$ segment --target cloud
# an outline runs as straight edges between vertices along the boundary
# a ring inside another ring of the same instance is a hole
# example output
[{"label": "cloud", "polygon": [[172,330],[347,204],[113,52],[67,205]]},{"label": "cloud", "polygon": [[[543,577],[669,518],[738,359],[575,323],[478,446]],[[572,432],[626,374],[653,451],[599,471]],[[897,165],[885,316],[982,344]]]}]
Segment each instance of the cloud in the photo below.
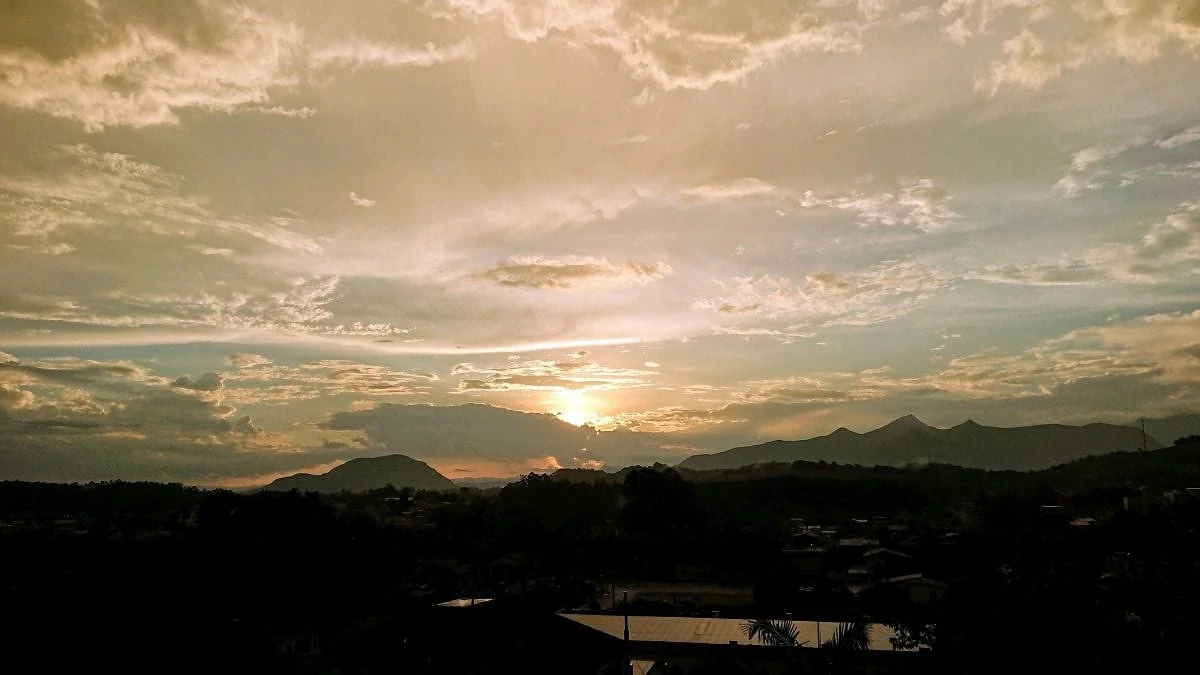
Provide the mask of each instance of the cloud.
[{"label": "cloud", "polygon": [[1056,387],[1073,384],[1083,380],[1104,380],[1109,391],[1119,391],[1120,384],[1111,378],[1148,378],[1160,383],[1194,388],[1200,380],[1200,362],[1180,347],[1195,344],[1200,333],[1200,310],[1191,313],[1157,314],[1103,326],[1080,328],[1015,354],[984,352],[953,359],[947,369],[928,378],[928,382],[942,390],[962,395],[1001,396],[1047,396],[1053,394]]},{"label": "cloud", "polygon": [[175,379],[172,383],[173,387],[192,390],[209,392],[221,390],[223,387],[223,378],[218,374],[214,372],[206,372],[198,378],[194,380],[189,376],[185,375]]},{"label": "cloud", "polygon": [[390,397],[429,393],[431,383],[438,381],[437,374],[414,371],[400,370],[387,366],[340,359],[315,360],[292,365],[279,364],[256,354],[232,354],[226,361],[237,370],[225,373],[223,377],[229,384],[224,392],[226,399],[237,404],[279,405],[322,397],[339,396],[355,396]]},{"label": "cloud", "polygon": [[[1138,66],[1160,59],[1164,52],[1173,47],[1186,56],[1200,56],[1200,0],[1085,0],[1068,4],[1076,36],[1057,44],[1049,44],[1026,26],[1019,34],[1005,41],[1003,47],[1005,58],[992,63],[987,73],[976,80],[976,87],[994,95],[1007,86],[1035,90],[1067,72],[1103,60],[1121,60]],[[1046,9],[1033,3],[1011,2],[1002,4],[1008,7],[1035,7],[1029,17],[1033,22],[1045,15]],[[985,4],[968,0],[963,6]],[[966,31],[960,34],[964,39],[974,33]]]},{"label": "cloud", "polygon": [[1200,125],[1190,127],[1178,133],[1163,139],[1156,141],[1156,145],[1160,148],[1167,149],[1173,149],[1197,142],[1200,142]]},{"label": "cloud", "polygon": [[529,360],[499,367],[484,367],[469,363],[459,363],[452,369],[451,374],[457,376],[475,375],[484,377],[463,377],[459,382],[458,392],[485,392],[523,390],[575,391],[580,390],[607,390],[646,386],[648,382],[647,377],[655,375],[655,371],[605,367],[592,361],[573,359],[568,361]]},{"label": "cloud", "polygon": [[0,384],[0,411],[13,410],[30,407],[34,402],[36,398],[32,392],[18,388],[14,386],[6,384]]},{"label": "cloud", "polygon": [[[825,8],[820,11],[772,0],[748,0],[736,3],[653,3],[640,0],[615,0],[599,3],[576,0],[430,0],[420,6],[433,17],[499,24],[510,38],[531,44],[549,39],[570,45],[599,48],[613,52],[633,77],[667,91],[678,89],[708,89],[719,83],[738,82],[755,72],[797,54],[858,52],[862,49],[861,34],[866,24],[857,6],[845,9]],[[879,3],[866,3],[871,9]]]},{"label": "cloud", "polygon": [[509,237],[554,231],[564,227],[586,225],[615,219],[636,205],[651,201],[657,194],[656,190],[642,186],[634,186],[628,188],[608,189],[565,187],[548,188],[533,194],[518,193],[484,203],[447,218],[438,225],[439,232],[450,232],[472,237],[498,232]]},{"label": "cloud", "polygon": [[922,232],[930,233],[943,230],[962,216],[948,205],[953,199],[947,190],[932,179],[926,178],[873,192],[855,190],[841,193],[819,194],[812,190],[800,191],[779,186],[754,177],[745,177],[728,182],[708,183],[681,190],[680,194],[687,198],[704,202],[716,202],[756,200],[777,205],[783,209],[828,209],[852,212],[857,215],[857,224],[862,227],[910,227]]},{"label": "cloud", "polygon": [[742,385],[742,390],[734,394],[734,402],[749,404],[769,402],[773,403],[800,404],[819,403],[826,404],[879,398],[884,394],[877,389],[861,387],[845,388],[835,388],[821,378],[805,376],[791,376],[789,377],[752,381]]},{"label": "cloud", "polygon": [[716,183],[702,185],[682,190],[683,195],[707,201],[718,201],[771,194],[776,188],[772,184],[753,177],[746,177],[725,183]]},{"label": "cloud", "polygon": [[1098,189],[1102,186],[1097,180],[1105,171],[1090,171],[1093,165],[1103,163],[1145,143],[1143,139],[1133,138],[1122,142],[1099,144],[1082,149],[1073,154],[1068,172],[1054,186],[1066,196],[1076,196],[1084,191]]},{"label": "cloud", "polygon": [[303,39],[299,27],[240,4],[202,0],[178,0],[166,4],[149,0],[123,0],[102,3],[47,0],[40,2],[6,3],[0,13],[0,45],[0,104],[76,121],[92,132],[112,126],[140,127],[178,123],[180,110],[229,111],[266,104],[270,88],[288,84],[287,61]]},{"label": "cloud", "polygon": [[723,410],[693,410],[677,406],[669,406],[650,410],[622,413],[600,419],[596,423],[599,428],[619,428],[642,433],[662,433],[677,434],[686,432],[701,433],[715,425],[740,425],[748,420],[729,414]]},{"label": "cloud", "polygon": [[294,277],[257,280],[263,286],[251,293],[247,288],[239,291],[225,290],[220,293],[205,291],[166,293],[107,291],[90,297],[80,294],[70,299],[18,297],[14,306],[0,298],[0,318],[113,329],[141,329],[154,328],[266,332],[309,334],[320,332],[320,323],[333,316],[325,306],[334,299],[338,278],[309,279]]},{"label": "cloud", "polygon": [[949,22],[943,26],[943,31],[954,41],[960,44],[965,43],[968,39],[987,33],[996,19],[1013,10],[1031,10],[1033,19],[1039,18],[1050,11],[1046,0],[945,0],[939,8],[940,15]]},{"label": "cloud", "polygon": [[790,333],[798,331],[802,325],[832,326],[836,325],[863,326],[884,322],[906,314],[924,305],[949,283],[945,277],[922,265],[911,262],[884,262],[860,274],[842,275],[825,272],[809,274],[801,280],[769,275],[736,278],[722,283],[723,294],[702,299],[693,304],[693,309],[717,312],[722,315],[788,319],[801,322],[789,328]]},{"label": "cloud", "polygon": [[[320,245],[292,229],[298,221],[290,217],[226,216],[212,211],[201,197],[183,193],[180,178],[155,165],[144,163],[127,154],[98,151],[87,144],[59,145],[35,169],[16,174],[0,174],[0,223],[7,224],[14,237],[6,243],[51,253],[65,253],[77,250],[70,238],[84,232],[110,234],[131,231],[186,238],[215,237],[243,237],[288,251],[315,254],[322,250]],[[226,249],[195,243],[201,253],[223,255]]]},{"label": "cloud", "polygon": [[12,357],[0,361],[0,382],[20,384],[34,382],[61,387],[78,387],[103,382],[112,387],[114,383],[141,382],[165,384],[167,380],[152,375],[148,369],[130,361],[98,361],[73,357],[61,357],[32,360],[21,360]]},{"label": "cloud", "polygon": [[[219,391],[220,374],[208,373],[195,380],[180,378],[174,381],[153,374],[146,367],[126,361],[98,361],[66,357],[52,359],[0,361],[0,462],[8,479],[71,481],[124,479],[131,480],[182,481],[204,485],[252,485],[260,476],[290,473],[316,464],[331,463],[372,452],[359,446],[302,447],[284,436],[264,430],[245,414],[239,415],[229,403],[232,390]],[[345,366],[320,363],[318,371]]]},{"label": "cloud", "polygon": [[198,252],[202,255],[211,256],[231,256],[236,252],[232,249],[198,245],[187,245],[188,249]]},{"label": "cloud", "polygon": [[675,272],[666,262],[648,263],[631,260],[613,263],[604,258],[581,256],[570,256],[559,258],[545,258],[537,256],[515,256],[494,267],[478,271],[470,275],[472,279],[488,281],[502,286],[532,289],[611,288],[634,285],[641,285],[660,280]]},{"label": "cloud", "polygon": [[254,366],[267,365],[271,365],[271,359],[265,357],[260,354],[234,353],[226,357],[226,363],[240,369],[243,368],[254,368]]},{"label": "cloud", "polygon": [[[1075,197],[1087,191],[1097,190],[1106,187],[1105,178],[1113,173],[1111,166],[1115,159],[1135,155],[1160,154],[1144,152],[1152,145],[1158,149],[1170,151],[1200,140],[1200,127],[1192,127],[1154,141],[1143,135],[1136,135],[1121,140],[1104,142],[1081,149],[1073,154],[1068,170],[1054,187],[1066,197]],[[1195,162],[1175,163],[1154,162],[1120,173],[1120,187],[1126,187],[1141,179],[1148,173],[1162,177],[1185,178],[1195,178],[1198,167]],[[1109,180],[1106,184],[1111,185],[1113,181]]]},{"label": "cloud", "polygon": [[476,53],[469,40],[448,45],[407,46],[357,36],[314,43],[297,24],[244,4],[210,0],[174,0],[168,4],[150,0],[110,0],[103,2],[47,1],[5,3],[0,12],[0,104],[79,122],[90,133],[117,126],[141,127],[178,124],[183,111],[246,112],[304,118],[317,114],[314,108],[281,106],[272,101],[273,93],[316,81],[330,71],[375,68],[427,67],[470,58]]},{"label": "cloud", "polygon": [[[314,332],[330,336],[349,336],[382,338],[390,336],[409,335],[413,329],[397,326],[389,322],[363,322],[357,321],[346,324],[326,324],[315,328]],[[383,343],[390,342],[390,340],[376,340],[377,343]]]},{"label": "cloud", "polygon": [[428,67],[444,63],[469,59],[475,56],[476,50],[470,40],[440,47],[429,42],[420,48],[359,38],[338,41],[325,44],[309,52],[307,57],[310,67],[317,70],[327,68],[358,69],[370,67],[392,68],[401,67]]},{"label": "cloud", "polygon": [[858,214],[858,225],[865,227],[884,227],[907,226],[928,233],[942,230],[962,216],[948,206],[952,198],[944,188],[939,186],[931,179],[924,178],[895,190],[872,193],[855,193],[822,197],[808,191],[794,200],[803,208],[828,208],[852,211]]},{"label": "cloud", "polygon": [[1137,243],[1111,243],[1085,250],[1076,258],[1066,258],[1055,263],[1030,263],[990,266],[968,274],[969,278],[993,282],[1048,286],[1065,285],[1128,283],[1139,284],[1155,284],[1179,281],[1194,273],[1200,263],[1200,203],[1185,203],[1177,210],[1151,226]]},{"label": "cloud", "polygon": [[590,426],[574,426],[548,414],[525,413],[491,406],[474,404],[456,406],[408,405],[383,403],[370,410],[336,412],[321,427],[334,432],[360,432],[366,436],[375,452],[404,452],[437,466],[492,465],[499,462],[514,466],[545,468],[551,456],[562,466],[582,466],[589,461],[623,465],[633,461],[661,461],[675,454],[663,447],[665,439],[652,434],[638,434],[627,431],[601,432]]},{"label": "cloud", "polygon": [[363,208],[369,208],[375,205],[377,201],[360,196],[353,191],[349,193],[349,199],[355,206]]}]

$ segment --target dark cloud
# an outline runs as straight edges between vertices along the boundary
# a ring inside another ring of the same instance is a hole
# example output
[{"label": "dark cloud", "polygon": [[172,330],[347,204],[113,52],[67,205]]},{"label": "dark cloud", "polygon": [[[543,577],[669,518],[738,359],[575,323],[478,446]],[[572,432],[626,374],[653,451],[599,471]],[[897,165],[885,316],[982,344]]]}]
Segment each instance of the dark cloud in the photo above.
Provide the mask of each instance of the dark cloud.
[{"label": "dark cloud", "polygon": [[297,28],[246,7],[212,0],[108,0],[104,2],[16,0],[0,6],[0,103],[82,122],[91,132],[115,125],[143,126],[177,122],[176,111],[186,108],[225,110],[268,102],[268,88],[284,84],[284,62],[301,38]]},{"label": "dark cloud", "polygon": [[[22,361],[8,356],[0,362],[0,477],[11,479],[73,481],[121,479],[175,481],[205,484],[218,484],[303,469],[363,454],[341,447],[305,449],[280,436],[263,431],[247,415],[235,416],[233,408],[190,392],[216,389],[221,379],[212,372],[183,383],[191,386],[182,388],[133,363],[65,359]],[[19,377],[20,386],[4,382]]]},{"label": "dark cloud", "polygon": [[223,380],[222,376],[214,372],[206,372],[198,378],[194,380],[188,375],[181,376],[172,382],[172,386],[185,389],[210,392],[219,390],[223,388]]},{"label": "dark cloud", "polygon": [[64,61],[120,40],[123,31],[131,29],[158,36],[184,48],[210,52],[218,49],[229,36],[230,27],[219,13],[213,11],[213,3],[200,0],[174,0],[165,3],[154,0],[109,0],[94,3],[75,0],[7,0],[0,11],[0,46],[15,50],[28,50],[54,62]]},{"label": "dark cloud", "polygon": [[605,367],[595,362],[582,360],[582,352],[577,352],[581,357],[566,361],[533,360],[513,362],[500,367],[484,367],[469,363],[458,363],[451,371],[451,375],[483,375],[487,377],[461,378],[459,385],[459,392],[484,391],[535,390],[561,390],[616,389],[645,386],[648,382],[645,378],[655,375],[655,371]]},{"label": "dark cloud", "polygon": [[372,410],[339,412],[330,416],[322,427],[331,430],[364,432],[378,451],[401,452],[427,461],[444,458],[513,460],[517,461],[556,457],[565,465],[570,458],[582,456],[618,464],[632,456],[652,456],[662,460],[671,458],[672,453],[662,447],[665,440],[654,434],[641,434],[628,431],[599,432],[589,427],[576,427],[548,414],[526,413],[478,404],[455,406],[381,404]]},{"label": "dark cloud", "polygon": [[648,263],[632,260],[613,263],[604,258],[574,257],[551,259],[529,257],[525,258],[511,258],[507,261],[494,267],[476,272],[471,275],[474,279],[489,281],[506,287],[564,289],[585,286],[613,286],[640,285],[661,279],[673,272],[672,268],[664,262]]}]

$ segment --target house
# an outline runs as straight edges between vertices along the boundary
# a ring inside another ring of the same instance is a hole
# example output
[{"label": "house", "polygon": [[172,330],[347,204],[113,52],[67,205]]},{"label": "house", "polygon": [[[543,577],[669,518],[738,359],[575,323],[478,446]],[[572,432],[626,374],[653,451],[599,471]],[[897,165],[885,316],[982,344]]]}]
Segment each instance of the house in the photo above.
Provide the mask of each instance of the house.
[{"label": "house", "polygon": [[842,537],[837,540],[835,544],[835,548],[845,551],[856,551],[863,552],[879,546],[879,541],[875,539],[860,537]]},{"label": "house", "polygon": [[613,586],[614,598],[625,598],[629,602],[643,602],[670,605],[680,610],[691,611],[702,609],[708,611],[751,607],[754,602],[754,590],[752,586],[744,585],[729,585],[698,583],[645,583],[619,584]]},{"label": "house", "polygon": [[865,552],[862,557],[868,572],[869,577],[873,580],[877,580],[894,577],[908,572],[912,564],[911,558],[908,554],[888,548],[874,548]]},{"label": "house", "polygon": [[787,544],[788,548],[796,549],[800,549],[825,546],[827,539],[816,531],[808,530],[804,530],[796,533],[789,537]]},{"label": "house", "polygon": [[925,577],[921,574],[915,573],[887,579],[885,583],[904,589],[910,602],[917,604],[929,604],[943,598],[948,590],[947,584]]},{"label": "house", "polygon": [[781,552],[788,561],[795,572],[803,577],[812,577],[820,574],[824,567],[827,550],[823,548],[812,548],[794,549],[788,548]]},{"label": "house", "polygon": [[[747,638],[744,619],[700,617],[626,616],[613,614],[559,613],[563,619],[605,635],[622,647],[625,668],[620,664],[603,672],[624,673],[629,666],[636,672],[687,675],[703,667],[708,673],[723,666],[731,670],[742,669],[757,673],[782,674],[790,662],[786,649],[764,645],[760,640]],[[855,654],[855,666],[850,672],[920,672],[921,663],[927,665],[927,653],[895,650],[890,639],[896,636],[891,628],[881,624],[870,624],[869,650]],[[842,624],[838,622],[790,621],[797,631],[801,649],[815,648],[831,638]]]}]

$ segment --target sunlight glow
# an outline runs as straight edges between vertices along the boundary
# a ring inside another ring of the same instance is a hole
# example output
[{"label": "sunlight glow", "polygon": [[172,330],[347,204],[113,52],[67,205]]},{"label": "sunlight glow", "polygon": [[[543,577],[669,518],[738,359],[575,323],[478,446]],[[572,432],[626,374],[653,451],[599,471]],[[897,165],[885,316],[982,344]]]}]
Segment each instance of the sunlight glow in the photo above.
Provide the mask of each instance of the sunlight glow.
[{"label": "sunlight glow", "polygon": [[588,409],[590,404],[584,391],[562,389],[556,393],[556,399],[553,405],[559,409],[554,414],[561,420],[575,426],[581,426],[596,421],[600,416],[595,411]]}]

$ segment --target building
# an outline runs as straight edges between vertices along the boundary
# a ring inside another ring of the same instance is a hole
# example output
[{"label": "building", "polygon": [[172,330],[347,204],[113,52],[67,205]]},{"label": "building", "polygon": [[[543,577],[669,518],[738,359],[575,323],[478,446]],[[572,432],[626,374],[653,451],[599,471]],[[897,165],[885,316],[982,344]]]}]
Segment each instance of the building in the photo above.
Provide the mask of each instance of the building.
[{"label": "building", "polygon": [[[704,667],[705,672],[713,672],[714,667],[731,672],[775,674],[784,672],[794,654],[790,656],[785,648],[772,647],[746,637],[746,619],[706,617],[628,616],[614,614],[560,613],[562,619],[587,628],[618,642],[623,647],[621,661],[637,672],[650,674],[687,675]],[[919,665],[927,664],[928,653],[894,649],[891,640],[896,633],[884,624],[871,624],[869,649],[865,652],[845,652],[850,659],[850,672],[895,673],[920,672]],[[829,654],[816,648],[831,638],[842,624],[837,622],[791,621],[798,633],[801,649],[812,656]],[[610,664],[604,673],[622,673],[621,664]]]},{"label": "building", "polygon": [[910,602],[917,604],[929,604],[937,601],[944,597],[948,589],[947,584],[926,577],[918,573],[889,578],[885,583],[890,584],[903,589],[906,593]]}]

